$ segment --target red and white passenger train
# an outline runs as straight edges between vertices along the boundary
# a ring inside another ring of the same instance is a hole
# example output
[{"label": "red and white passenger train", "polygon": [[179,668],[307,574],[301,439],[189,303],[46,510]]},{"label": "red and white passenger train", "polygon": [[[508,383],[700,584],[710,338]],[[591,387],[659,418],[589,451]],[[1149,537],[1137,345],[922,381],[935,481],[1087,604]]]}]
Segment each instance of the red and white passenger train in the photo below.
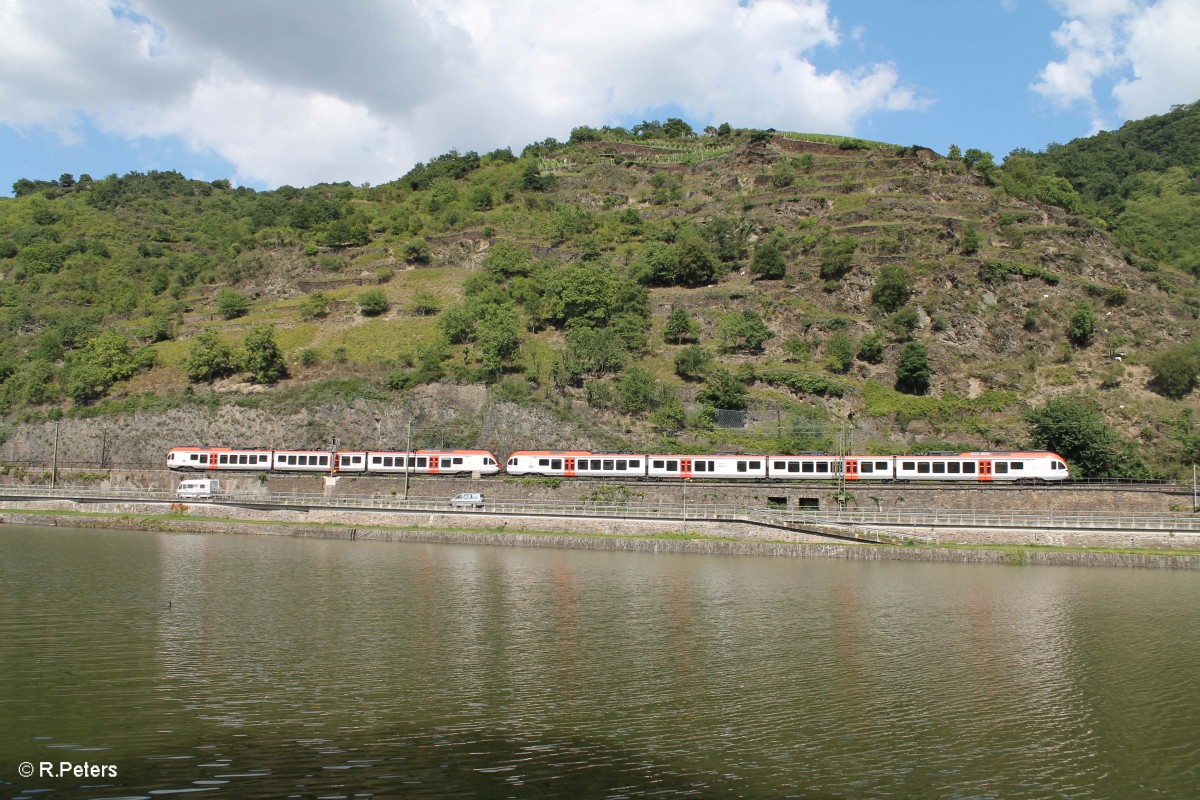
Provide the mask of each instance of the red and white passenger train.
[{"label": "red and white passenger train", "polygon": [[[811,454],[785,455],[608,453],[558,450],[517,450],[510,455],[503,471],[515,476],[638,478],[667,479],[726,479],[824,481],[847,480],[981,482],[1059,482],[1069,478],[1068,466],[1061,456],[1047,451],[939,453],[888,456]],[[307,472],[339,474],[468,474],[493,475],[500,472],[500,463],[490,451],[453,449],[402,451],[278,450],[217,447],[185,447],[169,450],[167,464],[170,469],[185,470]]]}]

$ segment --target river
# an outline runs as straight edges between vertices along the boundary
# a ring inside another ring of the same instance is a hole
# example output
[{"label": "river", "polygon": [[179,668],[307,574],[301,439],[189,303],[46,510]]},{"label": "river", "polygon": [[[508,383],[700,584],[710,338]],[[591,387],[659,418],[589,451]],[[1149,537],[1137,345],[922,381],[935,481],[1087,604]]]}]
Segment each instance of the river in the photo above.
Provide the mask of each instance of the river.
[{"label": "river", "polygon": [[1200,787],[1200,582],[1193,571],[974,565],[638,554],[494,547],[0,526],[0,796],[38,798],[166,797],[643,798],[1195,798]]}]

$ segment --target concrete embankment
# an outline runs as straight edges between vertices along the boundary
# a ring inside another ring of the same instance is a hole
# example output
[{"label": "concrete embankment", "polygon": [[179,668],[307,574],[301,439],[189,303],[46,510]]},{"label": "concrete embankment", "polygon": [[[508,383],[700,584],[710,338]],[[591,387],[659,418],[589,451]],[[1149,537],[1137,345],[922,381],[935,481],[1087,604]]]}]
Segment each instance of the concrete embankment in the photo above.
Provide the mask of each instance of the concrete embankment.
[{"label": "concrete embankment", "polygon": [[169,514],[164,504],[128,503],[99,513],[68,501],[16,502],[0,503],[0,524],[37,525],[199,533],[227,533],[337,539],[562,548],[647,553],[729,555],[1023,565],[1101,566],[1200,569],[1200,555],[1023,548],[985,549],[833,543],[816,536],[729,523],[681,523],[571,518],[506,518],[479,513],[465,514],[263,511],[196,504]]}]

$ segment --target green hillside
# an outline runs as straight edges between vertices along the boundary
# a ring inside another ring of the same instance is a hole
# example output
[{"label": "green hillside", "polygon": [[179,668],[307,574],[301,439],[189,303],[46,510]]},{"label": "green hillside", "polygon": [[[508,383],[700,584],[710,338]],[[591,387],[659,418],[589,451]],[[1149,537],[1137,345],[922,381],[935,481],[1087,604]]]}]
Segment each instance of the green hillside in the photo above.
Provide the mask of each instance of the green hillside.
[{"label": "green hillside", "polygon": [[[859,448],[879,450],[1053,446],[1087,474],[1180,475],[1199,447],[1190,412],[1200,357],[1188,346],[1200,305],[1187,242],[1132,190],[1115,218],[1075,173],[1056,175],[1049,161],[1078,142],[1040,154],[1013,154],[1001,169],[978,150],[944,157],[917,146],[723,127],[696,136],[678,119],[623,129],[577,128],[565,144],[546,139],[522,152],[447,153],[382,186],[322,185],[265,192],[191,180],[173,172],[18,181],[13,199],[0,199],[0,397],[8,433],[63,416],[108,419],[192,406],[273,409],[280,414],[330,405],[331,398],[387,407],[424,394],[486,391],[486,403],[557,422],[538,442],[574,446],[833,451],[844,428]],[[503,448],[535,443],[509,440],[464,416],[453,428],[451,441]],[[1174,145],[1162,179],[1191,199],[1178,173],[1189,151]],[[1154,219],[1161,253],[1137,245],[1136,219]],[[154,445],[179,444],[165,422]],[[371,433],[358,429],[349,436],[370,447]]]}]

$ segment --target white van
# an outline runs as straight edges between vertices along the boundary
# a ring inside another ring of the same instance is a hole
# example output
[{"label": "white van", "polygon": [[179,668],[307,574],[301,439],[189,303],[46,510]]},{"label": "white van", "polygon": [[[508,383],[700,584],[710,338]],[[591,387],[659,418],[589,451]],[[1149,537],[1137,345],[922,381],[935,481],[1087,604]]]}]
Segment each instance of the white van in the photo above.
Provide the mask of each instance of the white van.
[{"label": "white van", "polygon": [[450,500],[451,507],[470,507],[481,508],[484,504],[484,496],[480,493],[469,492],[458,494]]},{"label": "white van", "polygon": [[205,499],[213,497],[220,493],[220,485],[218,480],[212,479],[189,479],[181,482],[177,487],[176,496],[180,498],[192,498]]}]

